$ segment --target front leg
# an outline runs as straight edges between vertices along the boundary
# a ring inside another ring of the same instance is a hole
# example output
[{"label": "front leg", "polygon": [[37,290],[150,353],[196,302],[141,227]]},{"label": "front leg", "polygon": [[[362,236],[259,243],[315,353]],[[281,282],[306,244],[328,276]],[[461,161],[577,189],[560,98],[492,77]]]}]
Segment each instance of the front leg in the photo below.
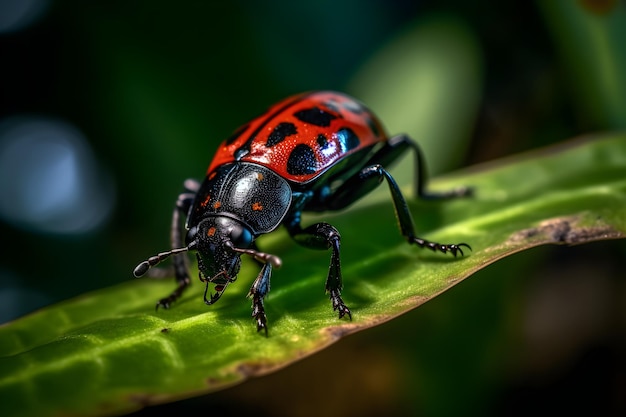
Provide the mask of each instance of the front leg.
[{"label": "front leg", "polygon": [[332,249],[328,275],[325,285],[325,290],[329,295],[334,311],[338,311],[339,318],[347,316],[352,319],[350,310],[345,304],[341,296],[341,291],[343,287],[342,282],[340,259],[340,235],[336,228],[329,224],[321,222],[308,227],[304,229],[300,227],[299,216],[296,216],[292,222],[288,223],[288,229],[293,239],[300,244],[306,247],[314,249]]},{"label": "front leg", "polygon": [[257,332],[264,331],[266,337],[268,334],[267,323],[267,319],[264,308],[264,298],[270,290],[270,280],[272,268],[270,263],[265,263],[262,268],[259,274],[253,283],[247,296],[252,299],[252,317],[256,320],[257,326]]}]

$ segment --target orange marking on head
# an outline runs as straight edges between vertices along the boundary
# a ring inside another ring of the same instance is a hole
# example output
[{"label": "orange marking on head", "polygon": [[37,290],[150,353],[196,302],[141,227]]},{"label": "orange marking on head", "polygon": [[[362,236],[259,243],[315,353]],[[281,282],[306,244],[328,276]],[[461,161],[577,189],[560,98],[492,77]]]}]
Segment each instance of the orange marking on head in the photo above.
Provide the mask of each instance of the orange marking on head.
[{"label": "orange marking on head", "polygon": [[214,227],[210,227],[207,232],[207,235],[210,236],[214,236],[216,231],[216,228]]},{"label": "orange marking on head", "polygon": [[216,171],[213,171],[209,176],[208,180],[209,179],[210,180],[214,178],[216,174]]},{"label": "orange marking on head", "polygon": [[205,208],[208,204],[210,200],[211,196],[209,195],[207,195],[203,201],[202,201],[200,205],[201,205],[201,207]]},{"label": "orange marking on head", "polygon": [[260,202],[256,202],[252,204],[252,210],[255,211],[259,211],[263,210],[263,207]]},{"label": "orange marking on head", "polygon": [[261,173],[257,173],[257,179],[258,181],[262,181],[264,179],[264,175]]},{"label": "orange marking on head", "polygon": [[221,203],[220,201],[216,201],[213,205],[214,210],[215,209],[219,209],[221,207]]}]

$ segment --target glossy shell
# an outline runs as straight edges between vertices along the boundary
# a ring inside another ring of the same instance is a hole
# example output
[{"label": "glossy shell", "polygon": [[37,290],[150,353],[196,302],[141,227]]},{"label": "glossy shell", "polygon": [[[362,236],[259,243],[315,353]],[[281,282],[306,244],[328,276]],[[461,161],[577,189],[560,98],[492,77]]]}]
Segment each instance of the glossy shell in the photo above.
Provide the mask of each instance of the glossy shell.
[{"label": "glossy shell", "polygon": [[316,178],[341,160],[362,149],[388,139],[378,119],[361,103],[350,97],[340,93],[323,91],[302,94],[288,98],[271,107],[266,113],[236,130],[234,134],[222,143],[208,169],[207,176],[222,165],[238,161],[255,163],[267,167],[285,179],[298,183],[306,183]]}]

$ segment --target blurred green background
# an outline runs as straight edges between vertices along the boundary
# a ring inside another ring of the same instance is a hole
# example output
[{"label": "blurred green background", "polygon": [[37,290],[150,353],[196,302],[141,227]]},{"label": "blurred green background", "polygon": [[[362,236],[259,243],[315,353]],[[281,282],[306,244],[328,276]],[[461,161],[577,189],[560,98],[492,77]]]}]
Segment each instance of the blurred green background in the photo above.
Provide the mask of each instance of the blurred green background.
[{"label": "blurred green background", "polygon": [[[626,5],[619,0],[475,1],[344,0],[307,2],[241,0],[222,2],[0,0],[0,231],[4,242],[0,257],[0,323],[52,303],[130,279],[135,265],[147,256],[167,248],[171,210],[185,177],[202,178],[217,144],[238,126],[284,96],[311,89],[336,89],[355,95],[378,113],[391,133],[407,132],[423,145],[432,175],[589,133],[626,129]],[[136,415],[200,411],[213,415],[455,415],[521,415],[589,410],[600,416],[626,413],[626,291],[621,264],[626,255],[622,242],[604,242],[576,248],[538,248],[493,265],[419,309],[385,325],[351,337],[287,369],[216,394],[143,410]],[[400,168],[393,174],[408,184],[410,173]]]}]

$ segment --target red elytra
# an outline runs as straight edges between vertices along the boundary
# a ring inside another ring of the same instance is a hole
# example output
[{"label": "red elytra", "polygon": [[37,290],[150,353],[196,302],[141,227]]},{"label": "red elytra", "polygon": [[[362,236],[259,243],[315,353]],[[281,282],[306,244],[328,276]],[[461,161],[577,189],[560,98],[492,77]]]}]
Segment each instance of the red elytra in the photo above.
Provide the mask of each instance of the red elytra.
[{"label": "red elytra", "polygon": [[379,120],[361,103],[348,96],[336,92],[320,91],[300,94],[290,97],[270,107],[267,112],[236,130],[232,136],[221,143],[207,171],[208,176],[218,167],[231,162],[250,162],[265,166],[291,182],[305,183],[314,179],[341,160],[359,150],[388,139]]}]

